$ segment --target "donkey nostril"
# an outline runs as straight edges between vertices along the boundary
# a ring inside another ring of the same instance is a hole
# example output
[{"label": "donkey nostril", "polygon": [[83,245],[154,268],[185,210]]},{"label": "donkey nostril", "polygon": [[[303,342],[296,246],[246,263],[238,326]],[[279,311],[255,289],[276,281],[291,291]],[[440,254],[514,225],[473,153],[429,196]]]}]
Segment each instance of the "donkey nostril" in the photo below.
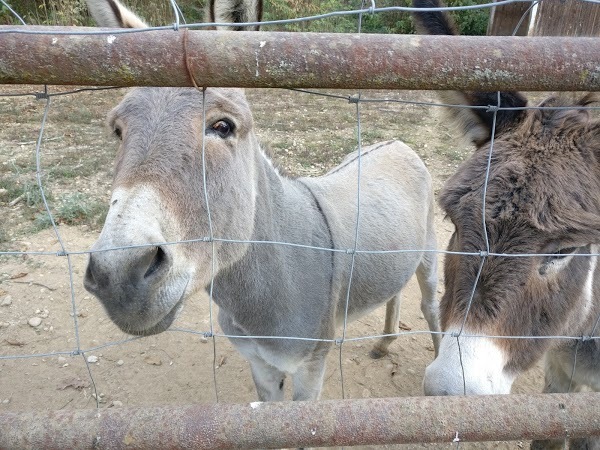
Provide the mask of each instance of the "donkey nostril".
[{"label": "donkey nostril", "polygon": [[160,269],[162,265],[166,262],[167,257],[165,251],[160,247],[156,247],[155,254],[147,270],[144,275],[144,278],[148,278]]},{"label": "donkey nostril", "polygon": [[93,271],[93,260],[90,256],[86,270],[84,278],[84,286],[87,290],[92,291],[97,288],[97,284]]}]

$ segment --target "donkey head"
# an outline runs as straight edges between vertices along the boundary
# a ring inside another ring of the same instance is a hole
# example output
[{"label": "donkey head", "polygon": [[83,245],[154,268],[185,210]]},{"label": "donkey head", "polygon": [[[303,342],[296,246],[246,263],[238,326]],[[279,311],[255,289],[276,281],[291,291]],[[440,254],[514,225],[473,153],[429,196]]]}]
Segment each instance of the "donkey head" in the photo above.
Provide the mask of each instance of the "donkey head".
[{"label": "donkey head", "polygon": [[[593,300],[596,257],[575,255],[596,253],[600,237],[600,123],[589,118],[586,112],[558,110],[530,110],[497,136],[491,149],[491,142],[481,145],[446,183],[440,197],[441,206],[456,228],[447,249],[452,252],[468,252],[479,256],[448,254],[445,260],[445,292],[441,301],[442,330],[469,335],[500,336],[548,336],[589,334],[600,311]],[[446,335],[442,341],[440,357],[426,369],[425,389],[428,394],[462,394],[465,386],[468,393],[507,393],[515,377],[532,366],[554,342],[548,339],[459,338]],[[563,105],[549,99],[542,106]],[[486,186],[488,159],[490,167]],[[525,254],[531,256],[499,256]]]},{"label": "donkey head", "polygon": [[[258,146],[251,113],[242,90],[235,89],[208,89],[204,92],[193,88],[135,88],[109,113],[108,124],[119,144],[115,162],[112,198],[109,211],[99,239],[93,246],[84,280],[85,287],[100,299],[112,320],[124,331],[134,334],[151,334],[163,331],[172,323],[186,297],[209,284],[212,271],[231,263],[241,257],[245,247],[202,242],[191,242],[173,245],[167,243],[212,237],[213,230],[220,235],[249,239],[254,219],[254,167]],[[99,24],[104,26],[141,27],[144,23],[115,0],[89,1],[90,8]],[[246,3],[239,1],[223,2],[234,6],[210,4],[210,17],[221,23],[260,18],[260,9],[249,11],[261,5],[255,0]],[[229,11],[230,17],[219,15],[219,11]],[[216,204],[220,207],[209,210],[208,206]]]},{"label": "donkey head", "polygon": [[[600,121],[592,119],[586,110],[561,109],[569,104],[551,97],[541,104],[544,110],[499,110],[495,113],[482,110],[465,109],[453,116],[464,133],[478,148],[447,182],[440,196],[440,204],[455,228],[445,260],[445,291],[440,304],[442,329],[449,334],[443,336],[438,358],[427,368],[424,383],[426,395],[508,393],[516,376],[534,365],[551,346],[561,345],[564,341],[524,338],[502,339],[497,336],[589,336],[600,313],[600,300],[594,300],[600,286],[595,277],[596,257],[584,255],[597,252],[600,239]],[[526,106],[526,98],[518,93],[481,93],[449,92],[443,94],[446,102],[476,106]],[[441,23],[440,29],[447,30],[447,17],[439,13],[417,13],[421,27],[431,31],[430,22]],[[417,0],[417,6],[439,6],[439,1]],[[587,105],[595,99],[589,95],[571,107]],[[492,124],[496,127],[492,143]],[[453,253],[466,252],[473,256]]]}]

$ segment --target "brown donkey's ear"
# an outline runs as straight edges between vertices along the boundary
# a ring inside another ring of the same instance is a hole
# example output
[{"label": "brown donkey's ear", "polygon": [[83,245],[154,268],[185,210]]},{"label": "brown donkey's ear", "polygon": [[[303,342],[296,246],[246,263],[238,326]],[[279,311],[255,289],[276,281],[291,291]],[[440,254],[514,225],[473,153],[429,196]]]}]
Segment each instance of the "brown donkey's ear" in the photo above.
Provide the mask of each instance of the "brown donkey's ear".
[{"label": "brown donkey's ear", "polygon": [[538,105],[541,108],[550,108],[546,110],[542,109],[534,111],[538,120],[547,126],[550,124],[563,132],[568,132],[569,130],[576,129],[578,134],[582,135],[582,143],[585,147],[585,142],[588,138],[587,135],[593,135],[593,130],[596,126],[596,121],[592,120],[591,110],[585,108],[595,103],[600,102],[600,94],[596,93],[589,93],[573,102],[569,102],[566,98],[562,97],[551,96],[543,101]]},{"label": "brown donkey's ear", "polygon": [[87,5],[91,15],[100,27],[125,28],[146,28],[149,26],[134,13],[121,4],[118,0],[87,0]]},{"label": "brown donkey's ear", "polygon": [[[209,0],[207,3],[207,8],[205,12],[205,21],[213,23],[236,23],[259,22],[262,20],[263,6],[262,0]],[[259,31],[259,25],[251,26],[230,26],[216,27],[220,29],[239,31]]]},{"label": "brown donkey's ear", "polygon": [[[462,133],[478,147],[490,140],[494,121],[496,129],[495,134],[499,135],[519,121],[524,114],[524,110],[496,110],[496,106],[514,108],[519,108],[527,106],[527,100],[520,92],[477,92],[443,91],[437,94],[444,103],[455,105],[480,106],[482,109],[452,108],[449,115],[452,121],[457,123]],[[437,35],[458,35],[455,24],[447,11],[414,11],[413,16],[417,30],[422,34]],[[413,7],[418,8],[439,8],[444,6],[440,0],[413,0]]]},{"label": "brown donkey's ear", "polygon": [[[455,24],[447,11],[413,11],[412,13],[416,29],[419,34],[438,35],[458,35],[459,33]],[[413,0],[413,8],[442,8],[444,5],[438,0]]]}]

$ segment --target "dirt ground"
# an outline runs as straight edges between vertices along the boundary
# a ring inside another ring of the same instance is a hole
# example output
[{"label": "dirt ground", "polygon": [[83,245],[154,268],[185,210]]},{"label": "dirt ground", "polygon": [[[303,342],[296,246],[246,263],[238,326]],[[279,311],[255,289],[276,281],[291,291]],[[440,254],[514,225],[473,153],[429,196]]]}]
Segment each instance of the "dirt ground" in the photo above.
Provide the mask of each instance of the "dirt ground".
[{"label": "dirt ground", "polygon": [[[115,145],[103,129],[104,113],[122,97],[122,90],[71,95],[53,99],[43,145],[43,182],[52,193],[51,208],[60,217],[58,231],[70,257],[43,254],[0,255],[0,412],[89,408],[99,408],[222,402],[235,404],[257,400],[248,365],[225,338],[205,339],[200,333],[212,330],[219,334],[214,304],[211,323],[208,295],[200,294],[188,299],[172,330],[156,336],[133,340],[113,325],[97,301],[83,289],[82,280],[89,249],[99,233],[102,218],[92,211],[72,222],[60,215],[69,194],[82,193],[81,202],[105,204],[108,200]],[[356,146],[356,110],[348,101],[279,90],[248,91],[259,135],[270,147],[276,161],[295,175],[316,175],[326,171]],[[35,143],[41,120],[43,103],[28,97],[0,98],[0,176],[5,186],[0,188],[0,251],[57,252],[62,248],[52,228],[39,229],[40,202],[30,201],[26,191],[10,190],[9,183],[25,187],[35,179]],[[434,359],[431,338],[425,333],[407,333],[392,344],[390,356],[375,361],[367,356],[373,341],[368,339],[345,342],[330,354],[322,399],[422,396],[421,383],[425,367]],[[436,192],[470,150],[461,146],[433,109],[393,102],[361,105],[363,145],[390,138],[402,139],[419,152],[434,176]],[[427,331],[427,327],[419,309],[420,295],[414,279],[404,291],[401,318],[403,331]],[[348,326],[347,338],[377,335],[383,329],[384,307]],[[542,390],[541,371],[538,367],[517,380],[513,393],[533,393]],[[363,95],[400,100],[430,101],[434,98],[427,93],[368,92]],[[452,229],[437,210],[436,225],[440,250],[444,248]],[[462,444],[459,448],[522,448],[525,443]],[[450,448],[456,445],[449,443],[436,445],[387,446],[382,448]],[[26,87],[0,87],[0,93],[29,92]]]}]

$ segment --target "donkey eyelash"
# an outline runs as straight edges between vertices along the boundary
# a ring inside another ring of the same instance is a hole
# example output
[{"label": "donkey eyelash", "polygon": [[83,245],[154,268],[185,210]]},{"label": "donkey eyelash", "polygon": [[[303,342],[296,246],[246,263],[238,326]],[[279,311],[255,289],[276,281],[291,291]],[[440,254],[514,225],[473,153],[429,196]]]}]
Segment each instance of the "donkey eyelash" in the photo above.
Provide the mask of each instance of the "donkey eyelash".
[{"label": "donkey eyelash", "polygon": [[547,259],[552,261],[561,260],[573,255],[577,250],[580,247],[566,247],[553,252],[551,252],[553,253],[546,256]]},{"label": "donkey eyelash", "polygon": [[229,137],[233,135],[236,129],[235,124],[231,121],[227,119],[219,119],[206,128],[206,133],[215,133],[220,137],[224,139]]},{"label": "donkey eyelash", "polygon": [[539,272],[542,275],[546,275],[552,273],[557,273],[568,265],[572,258],[575,254],[579,247],[568,247],[561,249],[557,250],[554,254],[550,255],[544,257],[542,264],[540,265]]}]

